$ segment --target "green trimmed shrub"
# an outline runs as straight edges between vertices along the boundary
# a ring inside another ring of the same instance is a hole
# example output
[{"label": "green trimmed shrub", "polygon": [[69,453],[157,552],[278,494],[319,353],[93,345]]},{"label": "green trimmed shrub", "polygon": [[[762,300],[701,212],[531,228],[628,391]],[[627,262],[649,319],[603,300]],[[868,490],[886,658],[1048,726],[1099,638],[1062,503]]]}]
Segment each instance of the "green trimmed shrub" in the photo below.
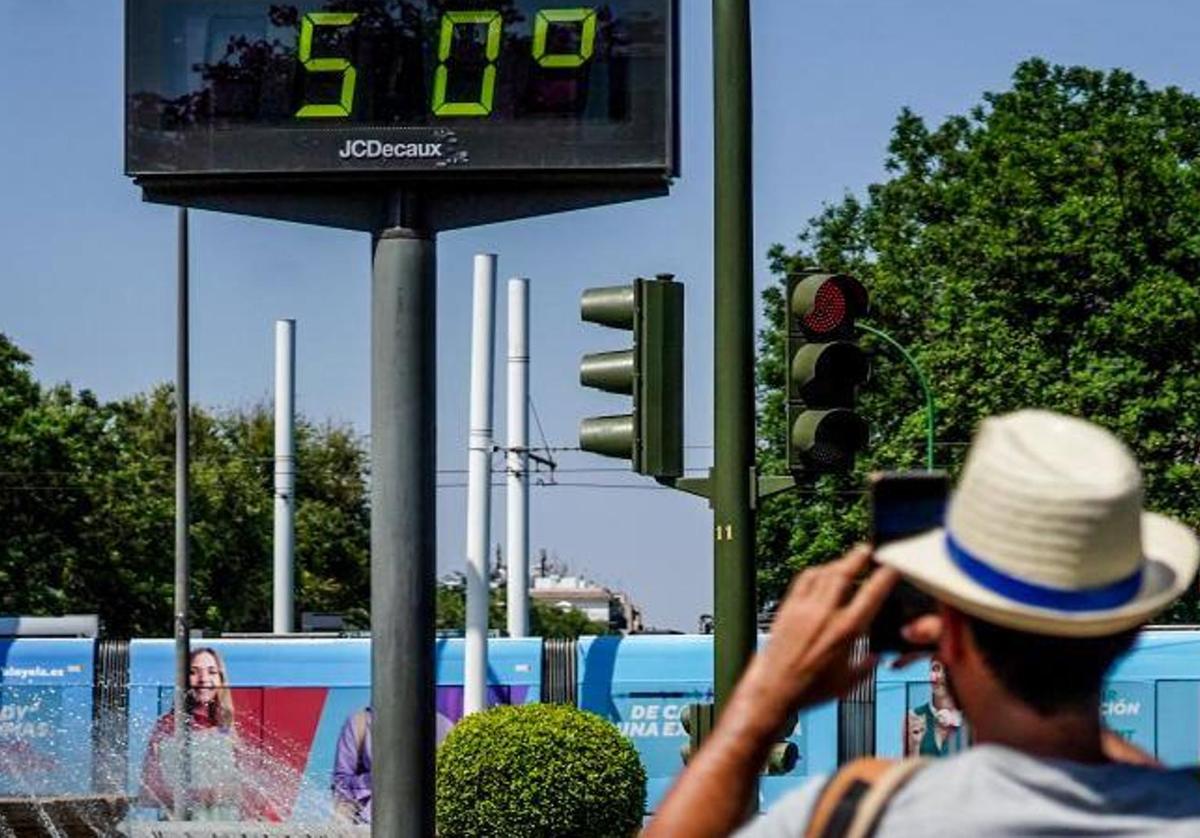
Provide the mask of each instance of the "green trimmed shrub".
[{"label": "green trimmed shrub", "polygon": [[563,705],[531,704],[519,706],[502,706],[466,717],[451,731],[439,749],[437,761],[437,827],[440,838],[467,838],[471,836],[502,836],[516,838],[630,838],[642,825],[646,794],[646,774],[634,747],[611,723],[594,714]]}]

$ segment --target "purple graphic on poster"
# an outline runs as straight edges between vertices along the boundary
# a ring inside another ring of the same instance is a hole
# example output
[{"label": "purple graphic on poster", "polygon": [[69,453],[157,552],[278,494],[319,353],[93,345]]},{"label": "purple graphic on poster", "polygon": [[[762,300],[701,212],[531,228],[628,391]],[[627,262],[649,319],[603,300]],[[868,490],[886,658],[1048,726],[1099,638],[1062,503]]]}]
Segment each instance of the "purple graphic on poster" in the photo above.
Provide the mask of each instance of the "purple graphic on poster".
[{"label": "purple graphic on poster", "polygon": [[[438,686],[436,697],[436,740],[439,745],[452,728],[463,717],[464,697],[464,688],[460,686]],[[487,706],[523,704],[528,702],[529,685],[491,685],[487,691]]]}]

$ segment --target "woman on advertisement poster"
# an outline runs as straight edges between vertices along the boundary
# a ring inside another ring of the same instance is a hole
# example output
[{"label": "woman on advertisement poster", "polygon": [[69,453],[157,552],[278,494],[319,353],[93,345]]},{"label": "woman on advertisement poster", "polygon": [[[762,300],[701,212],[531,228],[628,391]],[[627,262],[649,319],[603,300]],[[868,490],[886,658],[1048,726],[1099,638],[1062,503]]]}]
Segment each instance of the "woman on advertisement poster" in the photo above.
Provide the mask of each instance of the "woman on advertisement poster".
[{"label": "woman on advertisement poster", "polygon": [[936,659],[930,661],[930,701],[907,712],[905,722],[905,754],[938,757],[958,752],[964,749],[968,743],[961,712],[955,704],[943,664]]},{"label": "woman on advertisement poster", "polygon": [[[371,707],[367,706],[352,713],[343,724],[337,741],[331,782],[334,818],[342,823],[367,824],[371,823],[372,759],[371,730],[373,715]],[[435,739],[439,745],[455,724],[440,708],[435,717],[436,726]],[[447,690],[439,688],[439,694],[444,694]]]},{"label": "woman on advertisement poster", "polygon": [[[188,806],[190,819],[235,821],[265,815],[260,806],[253,805],[244,769],[248,765],[246,746],[239,740],[227,669],[219,653],[209,646],[193,650],[190,657],[188,708],[190,714],[191,734],[189,746],[190,785]],[[173,809],[179,778],[180,759],[175,739],[176,720],[173,709],[159,717],[152,731],[143,764],[140,799],[144,805],[158,807],[164,815]]]}]

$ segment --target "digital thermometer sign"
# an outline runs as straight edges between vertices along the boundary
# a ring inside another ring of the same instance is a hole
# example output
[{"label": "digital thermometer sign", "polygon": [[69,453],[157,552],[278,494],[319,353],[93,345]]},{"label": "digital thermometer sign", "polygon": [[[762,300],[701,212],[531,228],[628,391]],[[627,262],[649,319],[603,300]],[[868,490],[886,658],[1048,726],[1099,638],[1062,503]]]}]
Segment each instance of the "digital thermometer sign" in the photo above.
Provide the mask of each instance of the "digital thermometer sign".
[{"label": "digital thermometer sign", "polygon": [[570,0],[336,0],[284,3],[261,0],[127,0],[126,171],[135,177],[212,175],[251,176],[356,175],[486,178],[537,175],[625,173],[663,181],[677,173],[675,0],[604,0],[589,4]]}]

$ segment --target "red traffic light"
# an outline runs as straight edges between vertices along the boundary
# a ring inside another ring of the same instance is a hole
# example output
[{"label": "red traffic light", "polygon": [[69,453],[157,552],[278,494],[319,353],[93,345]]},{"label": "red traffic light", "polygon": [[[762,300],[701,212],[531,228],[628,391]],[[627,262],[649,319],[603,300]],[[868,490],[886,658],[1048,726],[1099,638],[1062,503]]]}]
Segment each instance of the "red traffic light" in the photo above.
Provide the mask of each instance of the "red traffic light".
[{"label": "red traffic light", "polygon": [[789,304],[790,313],[798,319],[803,330],[813,337],[826,336],[851,328],[855,319],[867,313],[869,305],[867,291],[858,280],[846,274],[831,274],[818,273],[807,276],[794,286]]}]

